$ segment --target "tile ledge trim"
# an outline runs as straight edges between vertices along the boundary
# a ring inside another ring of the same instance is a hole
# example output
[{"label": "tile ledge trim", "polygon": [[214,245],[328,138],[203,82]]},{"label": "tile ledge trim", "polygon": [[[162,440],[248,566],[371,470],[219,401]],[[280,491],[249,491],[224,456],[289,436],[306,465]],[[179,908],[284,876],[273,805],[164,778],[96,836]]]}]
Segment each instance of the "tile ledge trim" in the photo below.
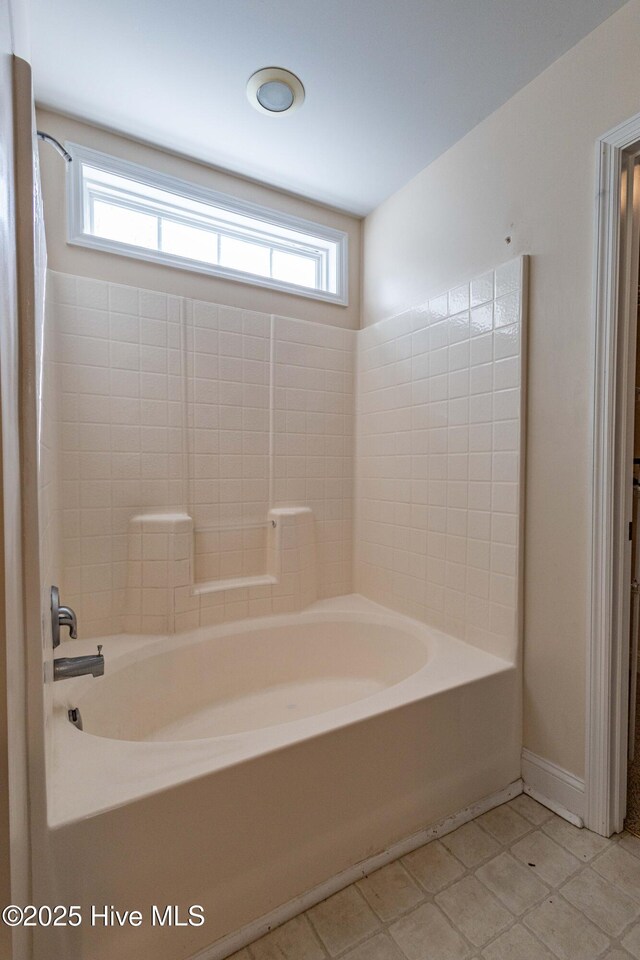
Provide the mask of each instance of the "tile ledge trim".
[{"label": "tile ledge trim", "polygon": [[385,850],[359,862],[238,930],[217,941],[188,958],[188,960],[222,960],[254,942],[272,930],[374,871],[396,860],[429,842],[443,837],[484,813],[513,799],[523,792],[523,781],[519,779],[497,792],[474,803],[455,814],[444,818],[433,825],[394,844]]},{"label": "tile ledge trim", "polygon": [[578,828],[584,827],[585,799],[585,782],[559,766],[523,748],[522,753],[522,777],[524,784],[523,792]]},{"label": "tile ledge trim", "polygon": [[276,585],[280,581],[274,576],[266,574],[262,575],[232,578],[221,580],[215,580],[203,582],[196,582],[193,587],[192,595],[196,596],[224,591],[269,585]]}]

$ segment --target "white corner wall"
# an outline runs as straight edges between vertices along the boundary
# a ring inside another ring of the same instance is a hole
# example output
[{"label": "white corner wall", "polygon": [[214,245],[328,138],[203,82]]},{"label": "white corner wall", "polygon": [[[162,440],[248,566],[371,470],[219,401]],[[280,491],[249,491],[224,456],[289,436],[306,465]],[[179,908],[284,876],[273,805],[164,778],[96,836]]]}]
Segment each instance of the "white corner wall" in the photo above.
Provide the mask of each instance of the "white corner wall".
[{"label": "white corner wall", "polygon": [[605,131],[640,111],[640,72],[636,67],[640,40],[640,0],[631,1],[375,211],[366,219],[364,237],[363,322],[367,325],[395,315],[515,255],[531,254],[529,315],[525,556],[525,748],[580,777],[584,774],[585,688],[591,457],[591,405],[594,330],[592,316],[593,250],[595,202],[595,141]]},{"label": "white corner wall", "polygon": [[355,564],[355,591],[510,661],[521,663],[521,574],[522,458],[524,439],[522,411],[525,396],[523,366],[526,353],[526,258],[520,257],[397,316],[371,325],[358,333]]}]

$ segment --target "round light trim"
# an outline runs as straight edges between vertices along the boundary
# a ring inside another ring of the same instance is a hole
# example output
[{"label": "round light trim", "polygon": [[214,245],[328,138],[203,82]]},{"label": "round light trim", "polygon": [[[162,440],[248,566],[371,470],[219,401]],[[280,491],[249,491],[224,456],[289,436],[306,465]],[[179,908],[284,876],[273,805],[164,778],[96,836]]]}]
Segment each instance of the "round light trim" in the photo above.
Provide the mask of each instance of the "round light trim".
[{"label": "round light trim", "polygon": [[251,76],[247,84],[247,97],[254,108],[260,112],[272,116],[280,116],[291,113],[304,102],[305,94],[304,88],[299,78],[289,71],[279,67],[267,67],[258,71]]},{"label": "round light trim", "polygon": [[294,94],[289,85],[278,80],[271,80],[261,85],[256,92],[256,97],[260,105],[267,111],[278,113],[288,110],[292,105],[294,101]]}]

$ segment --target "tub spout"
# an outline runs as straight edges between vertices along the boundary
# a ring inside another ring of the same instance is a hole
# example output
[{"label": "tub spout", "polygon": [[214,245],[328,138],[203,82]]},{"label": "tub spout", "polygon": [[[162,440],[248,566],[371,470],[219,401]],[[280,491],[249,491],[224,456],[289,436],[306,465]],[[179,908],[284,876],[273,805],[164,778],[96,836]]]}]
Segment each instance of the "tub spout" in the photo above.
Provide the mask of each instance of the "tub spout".
[{"label": "tub spout", "polygon": [[90,674],[94,677],[98,677],[104,675],[104,657],[101,653],[102,645],[98,645],[98,651],[97,655],[56,658],[53,662],[54,668],[53,675],[54,681],[69,678],[77,677]]}]

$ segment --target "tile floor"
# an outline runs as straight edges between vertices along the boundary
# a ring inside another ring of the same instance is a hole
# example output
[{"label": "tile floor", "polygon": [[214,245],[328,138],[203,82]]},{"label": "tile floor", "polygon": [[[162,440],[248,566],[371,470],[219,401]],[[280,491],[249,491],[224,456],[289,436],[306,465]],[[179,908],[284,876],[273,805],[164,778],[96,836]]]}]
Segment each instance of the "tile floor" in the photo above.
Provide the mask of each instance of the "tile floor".
[{"label": "tile floor", "polygon": [[578,830],[523,794],[516,799],[485,814],[438,841],[434,841],[383,868],[315,906],[234,955],[233,960],[498,960],[640,960],[640,840],[625,833],[607,840],[585,830]]}]

